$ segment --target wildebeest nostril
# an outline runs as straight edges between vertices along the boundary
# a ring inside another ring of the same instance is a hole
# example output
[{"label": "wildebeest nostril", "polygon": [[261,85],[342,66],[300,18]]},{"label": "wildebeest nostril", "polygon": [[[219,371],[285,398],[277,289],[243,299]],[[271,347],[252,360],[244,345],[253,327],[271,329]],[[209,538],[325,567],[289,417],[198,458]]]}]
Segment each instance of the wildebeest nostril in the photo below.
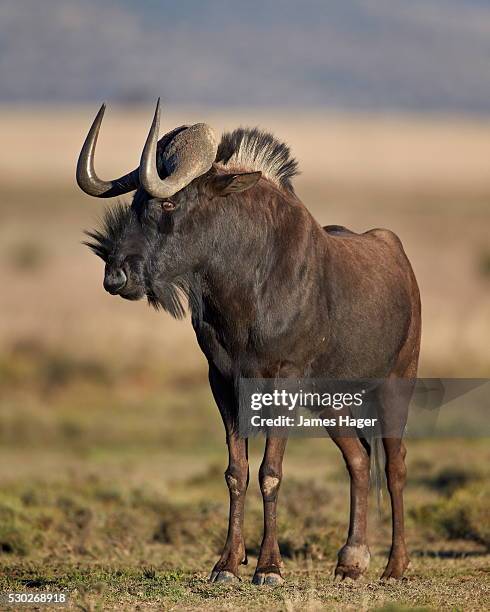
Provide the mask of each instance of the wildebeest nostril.
[{"label": "wildebeest nostril", "polygon": [[103,283],[105,290],[112,294],[116,294],[125,286],[127,281],[127,277],[125,273],[122,269],[114,269],[106,272]]}]

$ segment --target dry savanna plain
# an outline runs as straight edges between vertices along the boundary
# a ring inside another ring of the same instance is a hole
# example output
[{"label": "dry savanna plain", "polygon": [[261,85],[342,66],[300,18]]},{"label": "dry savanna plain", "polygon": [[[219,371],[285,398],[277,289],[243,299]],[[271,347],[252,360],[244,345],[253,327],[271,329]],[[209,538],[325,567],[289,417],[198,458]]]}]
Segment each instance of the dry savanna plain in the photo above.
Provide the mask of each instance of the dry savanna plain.
[{"label": "dry savanna plain", "polygon": [[[238,585],[209,585],[206,579],[224,543],[228,497],[223,476],[227,458],[221,422],[207,386],[206,364],[195,343],[189,320],[176,321],[141,302],[129,303],[106,293],[102,287],[103,264],[81,244],[84,228],[94,228],[108,203],[84,196],[73,183],[78,149],[96,109],[1,109],[0,114],[0,540],[0,591],[67,591],[73,608],[85,610],[261,610],[489,610],[490,483],[490,450],[488,438],[453,436],[408,439],[407,529],[412,565],[403,581],[379,583],[390,544],[389,504],[385,492],[379,510],[372,495],[370,526],[371,568],[362,582],[332,582],[337,550],[344,540],[348,517],[348,479],[341,459],[331,441],[323,439],[291,439],[286,455],[278,516],[286,584],[282,587],[254,587],[250,582],[261,538],[261,503],[256,476],[263,440],[251,440],[251,478],[246,509],[246,541],[249,560]],[[490,121],[442,117],[356,116],[299,110],[289,114],[245,110],[203,112],[190,108],[164,111],[163,129],[206,119],[219,131],[243,125],[261,125],[289,143],[303,173],[296,179],[297,193],[321,224],[342,224],[356,231],[386,226],[399,234],[419,280],[423,305],[422,377],[488,377],[490,373],[490,171]],[[118,175],[137,165],[152,109],[115,107],[108,110],[99,141],[97,167],[102,176]]]}]

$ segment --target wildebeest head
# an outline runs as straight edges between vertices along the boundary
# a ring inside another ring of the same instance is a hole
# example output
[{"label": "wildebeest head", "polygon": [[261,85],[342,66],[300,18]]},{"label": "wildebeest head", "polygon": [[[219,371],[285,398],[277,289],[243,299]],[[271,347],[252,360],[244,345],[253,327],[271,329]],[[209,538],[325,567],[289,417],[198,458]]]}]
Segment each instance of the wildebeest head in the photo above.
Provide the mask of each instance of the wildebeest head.
[{"label": "wildebeest head", "polygon": [[[216,139],[211,128],[204,123],[178,127],[158,140],[159,118],[159,100],[154,121],[138,168],[115,180],[105,181],[98,177],[94,168],[95,149],[106,105],[101,107],[91,127],[80,154],[77,166],[76,178],[81,189],[91,196],[105,198],[119,196],[136,190],[131,207],[118,204],[106,211],[102,231],[87,232],[92,241],[84,243],[105,262],[104,288],[111,293],[129,299],[139,299],[145,295],[144,266],[152,240],[153,230],[147,223],[143,234],[140,222],[141,214],[145,215],[149,200],[156,198],[163,200],[186,186],[196,177],[206,172],[211,166],[215,158],[217,146]],[[151,164],[149,150],[153,157]]]},{"label": "wildebeest head", "polygon": [[[104,108],[99,111],[80,154],[77,170],[77,181],[84,191],[96,197],[112,197],[136,189],[131,207],[114,209],[107,214],[104,231],[89,234],[95,242],[89,244],[93,251],[106,261],[106,276],[104,285],[110,292],[134,299],[145,294],[154,306],[161,306],[176,317],[184,313],[180,299],[182,292],[192,298],[194,290],[202,279],[202,261],[216,253],[230,233],[243,232],[241,240],[235,243],[246,249],[253,249],[258,227],[265,227],[270,219],[270,196],[277,192],[294,195],[291,179],[296,173],[297,163],[290,155],[289,148],[269,134],[255,129],[239,129],[224,135],[218,148],[213,130],[204,123],[176,128],[158,140],[160,113],[158,103],[138,168],[114,181],[101,181],[94,171],[94,152]],[[257,183],[262,175],[267,179],[261,192],[249,196],[247,191]],[[262,206],[255,205],[253,198],[264,191]],[[236,247],[229,247],[234,249],[233,258],[237,258]]]},{"label": "wildebeest head", "polygon": [[[145,168],[145,188],[152,197],[147,200],[141,214],[142,225],[145,232],[154,232],[150,254],[146,264],[147,294],[151,303],[161,306],[176,317],[184,313],[179,297],[186,293],[192,304],[193,298],[201,296],[202,283],[209,283],[212,268],[220,265],[222,282],[227,285],[226,275],[246,266],[254,249],[265,242],[271,216],[271,198],[294,197],[291,179],[297,172],[297,165],[287,146],[279,142],[271,135],[256,129],[239,129],[222,137],[213,165],[182,188],[172,193],[158,175],[158,157],[157,140],[159,117],[157,108],[145,147],[140,168]],[[252,189],[263,175],[266,180],[258,190]]]}]

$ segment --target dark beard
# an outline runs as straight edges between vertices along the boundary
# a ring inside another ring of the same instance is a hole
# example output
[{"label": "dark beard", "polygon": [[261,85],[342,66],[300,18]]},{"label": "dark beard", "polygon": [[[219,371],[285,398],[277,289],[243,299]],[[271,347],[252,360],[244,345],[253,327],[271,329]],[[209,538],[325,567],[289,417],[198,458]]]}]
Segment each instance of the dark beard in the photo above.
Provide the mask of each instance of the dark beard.
[{"label": "dark beard", "polygon": [[167,312],[176,319],[184,318],[187,308],[190,309],[194,317],[201,319],[202,309],[202,294],[200,281],[198,276],[194,274],[177,277],[169,281],[158,279],[147,283],[147,298],[149,305],[158,310],[162,309]]}]

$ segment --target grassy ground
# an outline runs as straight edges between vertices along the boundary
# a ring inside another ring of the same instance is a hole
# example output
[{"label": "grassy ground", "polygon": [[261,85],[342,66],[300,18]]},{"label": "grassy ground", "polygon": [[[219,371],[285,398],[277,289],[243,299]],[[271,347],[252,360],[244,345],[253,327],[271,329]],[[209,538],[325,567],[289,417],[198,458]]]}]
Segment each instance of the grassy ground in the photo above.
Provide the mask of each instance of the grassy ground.
[{"label": "grassy ground", "polygon": [[[279,507],[279,532],[287,582],[283,588],[254,587],[250,584],[261,536],[261,504],[256,475],[262,449],[260,440],[251,441],[251,480],[246,509],[246,541],[249,557],[239,586],[209,585],[205,580],[220,552],[226,530],[227,494],[223,476],[226,456],[222,426],[207,386],[204,360],[195,345],[189,321],[177,322],[144,306],[111,297],[102,290],[102,265],[80,245],[83,227],[91,227],[103,205],[79,194],[71,184],[76,150],[88,120],[87,113],[21,115],[0,113],[0,125],[7,144],[0,153],[0,271],[3,289],[0,296],[0,593],[6,590],[66,590],[81,609],[311,609],[368,610],[432,609],[489,610],[489,447],[487,439],[408,440],[407,530],[412,566],[403,582],[383,584],[378,581],[390,546],[389,508],[385,494],[378,516],[374,497],[371,501],[370,534],[372,565],[363,583],[333,584],[336,553],[345,536],[348,517],[348,482],[340,455],[328,439],[291,440],[286,455]],[[376,226],[390,227],[400,234],[420,282],[424,316],[421,374],[425,376],[489,376],[490,360],[488,355],[490,254],[488,247],[488,124],[336,118],[293,121],[284,117],[226,118],[226,128],[241,123],[261,123],[288,139],[305,173],[298,183],[299,193],[321,223],[341,223],[359,231]],[[122,173],[128,163],[121,121],[131,127],[131,146],[137,148],[147,129],[147,116],[120,116],[104,133],[101,173]],[[19,140],[15,122],[22,118],[27,132],[44,143],[43,156]],[[174,118],[177,125],[190,118]]]},{"label": "grassy ground", "polygon": [[[5,385],[9,396],[0,416],[0,590],[65,590],[85,609],[214,609],[317,609],[399,609],[404,606],[428,609],[485,609],[490,603],[488,588],[490,492],[488,482],[490,451],[487,440],[408,440],[407,530],[413,564],[405,580],[393,585],[378,582],[389,548],[389,507],[385,495],[378,514],[374,497],[371,501],[370,542],[374,560],[362,584],[333,584],[332,577],[336,554],[344,538],[348,516],[348,484],[341,459],[331,442],[323,439],[291,440],[285,462],[285,477],[280,497],[279,530],[287,583],[284,588],[255,587],[250,584],[261,536],[261,502],[256,479],[262,441],[251,441],[252,478],[247,500],[246,537],[250,565],[242,568],[243,583],[234,587],[210,585],[205,580],[219,553],[226,533],[227,492],[223,478],[226,456],[221,424],[201,374],[183,381],[161,373],[142,382],[127,375],[111,382],[82,363],[72,363],[70,376],[33,380],[29,393],[11,377]],[[26,371],[39,356],[24,353],[9,360]]]}]

